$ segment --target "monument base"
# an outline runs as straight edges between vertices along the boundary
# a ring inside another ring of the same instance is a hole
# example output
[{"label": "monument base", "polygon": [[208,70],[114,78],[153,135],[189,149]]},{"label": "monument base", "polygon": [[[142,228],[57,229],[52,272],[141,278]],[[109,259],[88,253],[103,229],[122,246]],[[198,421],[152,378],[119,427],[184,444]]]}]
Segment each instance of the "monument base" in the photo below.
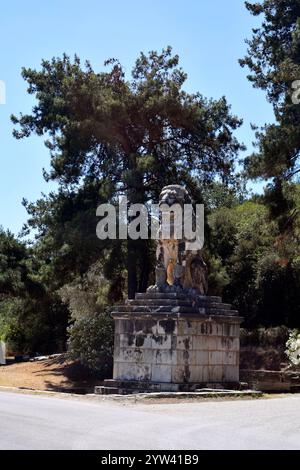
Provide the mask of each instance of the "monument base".
[{"label": "monument base", "polygon": [[239,386],[239,335],[241,319],[236,311],[232,310],[230,305],[223,304],[220,297],[199,296],[195,300],[179,293],[157,293],[149,292],[145,294],[137,294],[135,300],[128,300],[126,305],[117,307],[113,314],[115,325],[114,366],[113,382],[106,382],[107,385],[116,389],[150,391],[188,391],[215,385],[233,389]]}]

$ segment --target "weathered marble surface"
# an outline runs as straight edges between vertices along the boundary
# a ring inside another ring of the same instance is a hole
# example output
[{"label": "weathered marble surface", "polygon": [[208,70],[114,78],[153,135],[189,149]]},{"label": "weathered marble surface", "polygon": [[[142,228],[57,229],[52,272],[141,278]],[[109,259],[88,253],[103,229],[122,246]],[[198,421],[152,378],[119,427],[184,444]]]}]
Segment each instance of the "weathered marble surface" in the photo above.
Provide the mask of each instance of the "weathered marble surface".
[{"label": "weathered marble surface", "polygon": [[229,305],[222,304],[219,297],[203,297],[202,307],[195,306],[181,294],[148,294],[137,294],[137,299],[117,308],[113,313],[115,324],[114,379],[120,381],[136,381],[158,383],[180,384],[235,383],[239,381],[239,332],[241,319],[237,316],[237,312],[231,310]]}]

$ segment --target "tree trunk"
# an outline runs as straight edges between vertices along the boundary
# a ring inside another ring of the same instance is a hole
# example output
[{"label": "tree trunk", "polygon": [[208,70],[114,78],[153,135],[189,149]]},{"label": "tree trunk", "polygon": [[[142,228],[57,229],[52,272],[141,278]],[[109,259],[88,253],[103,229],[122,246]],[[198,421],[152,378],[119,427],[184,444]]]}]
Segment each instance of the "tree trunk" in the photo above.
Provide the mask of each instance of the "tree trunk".
[{"label": "tree trunk", "polygon": [[138,289],[140,293],[146,292],[148,286],[150,270],[149,248],[149,244],[147,240],[140,240],[140,247],[139,258],[140,268],[139,285]]},{"label": "tree trunk", "polygon": [[[137,291],[137,267],[140,256],[139,252],[140,244],[135,240],[128,239],[127,244],[127,253],[128,285],[128,299],[134,299]],[[132,179],[131,186],[127,193],[128,201],[129,205],[137,203],[141,204],[145,202],[145,196],[143,182],[143,174],[137,171],[137,162],[135,153],[129,153],[129,161],[128,165],[131,172]],[[130,217],[128,217],[128,221],[130,222]]]},{"label": "tree trunk", "polygon": [[137,268],[136,264],[137,260],[136,243],[134,240],[128,239],[127,242],[127,260],[128,282],[128,297],[129,299],[133,299],[135,298],[135,294],[137,290]]}]

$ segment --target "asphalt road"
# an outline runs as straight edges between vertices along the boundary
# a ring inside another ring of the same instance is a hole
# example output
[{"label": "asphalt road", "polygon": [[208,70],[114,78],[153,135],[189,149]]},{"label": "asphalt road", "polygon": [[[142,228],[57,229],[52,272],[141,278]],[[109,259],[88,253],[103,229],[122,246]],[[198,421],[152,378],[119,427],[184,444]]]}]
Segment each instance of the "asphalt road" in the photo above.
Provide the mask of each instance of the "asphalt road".
[{"label": "asphalt road", "polygon": [[206,449],[300,449],[300,396],[296,395],[270,399],[193,403],[163,404],[134,404],[97,401],[85,399],[62,398],[12,393],[0,392],[0,449],[107,449],[116,450],[143,449],[147,450]]}]

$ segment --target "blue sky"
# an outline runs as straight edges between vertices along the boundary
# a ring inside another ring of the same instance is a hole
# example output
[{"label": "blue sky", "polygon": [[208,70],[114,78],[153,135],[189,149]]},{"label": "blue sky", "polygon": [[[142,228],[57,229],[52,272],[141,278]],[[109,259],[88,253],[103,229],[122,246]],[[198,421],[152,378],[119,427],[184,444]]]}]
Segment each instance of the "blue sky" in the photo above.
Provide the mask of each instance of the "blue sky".
[{"label": "blue sky", "polygon": [[0,225],[18,233],[26,219],[26,212],[21,203],[23,197],[31,201],[37,200],[42,191],[46,193],[55,185],[43,182],[42,167],[49,168],[49,155],[42,138],[34,137],[17,142],[13,137],[10,115],[29,112],[35,100],[26,94],[26,85],[21,76],[21,66],[39,68],[42,57],[48,59],[66,53],[73,56],[76,52],[82,59],[89,59],[96,70],[102,70],[104,60],[110,57],[118,58],[128,73],[140,51],[159,50],[170,44],[181,59],[181,65],[188,74],[187,91],[200,91],[204,96],[218,98],[225,95],[232,106],[233,112],[244,119],[244,125],[236,134],[248,147],[249,152],[254,137],[250,127],[251,122],[261,125],[273,120],[273,113],[262,92],[253,88],[246,78],[246,71],[240,68],[237,60],[244,55],[246,48],[244,39],[251,36],[251,28],[257,25],[257,21],[245,9],[243,0],[136,0],[42,0],[9,0],[2,0],[1,5],[1,20],[0,41],[1,46],[0,69],[0,79],[6,82],[6,105],[0,105]]}]

